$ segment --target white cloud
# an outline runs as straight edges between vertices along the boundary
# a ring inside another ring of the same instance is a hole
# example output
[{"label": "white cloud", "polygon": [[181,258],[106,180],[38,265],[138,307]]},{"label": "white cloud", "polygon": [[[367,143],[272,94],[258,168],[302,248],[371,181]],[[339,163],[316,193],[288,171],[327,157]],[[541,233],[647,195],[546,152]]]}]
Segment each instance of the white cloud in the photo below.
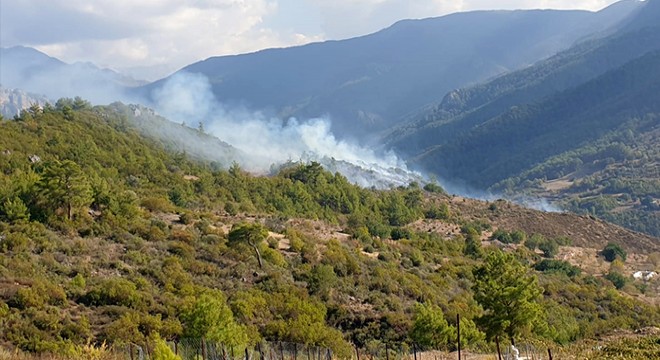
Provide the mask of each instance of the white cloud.
[{"label": "white cloud", "polygon": [[211,0],[36,0],[4,1],[0,1],[0,46],[22,45],[33,46],[65,61],[91,61],[99,65],[113,68],[138,67],[159,65],[171,70],[211,56],[248,52],[270,47],[290,46],[319,40],[351,37],[376,31],[404,18],[421,18],[474,9],[513,8],[581,8],[595,10],[610,4],[614,0],[507,0],[503,1],[483,0]]},{"label": "white cloud", "polygon": [[2,46],[24,45],[33,46],[65,61],[90,60],[100,65],[116,68],[162,64],[166,63],[175,68],[214,55],[254,51],[267,47],[293,45],[318,39],[318,34],[302,34],[282,32],[261,26],[265,17],[274,15],[277,11],[277,3],[269,0],[150,0],[144,1],[122,0],[99,0],[92,2],[84,0],[27,0],[19,2],[1,2],[2,29],[0,33]]}]

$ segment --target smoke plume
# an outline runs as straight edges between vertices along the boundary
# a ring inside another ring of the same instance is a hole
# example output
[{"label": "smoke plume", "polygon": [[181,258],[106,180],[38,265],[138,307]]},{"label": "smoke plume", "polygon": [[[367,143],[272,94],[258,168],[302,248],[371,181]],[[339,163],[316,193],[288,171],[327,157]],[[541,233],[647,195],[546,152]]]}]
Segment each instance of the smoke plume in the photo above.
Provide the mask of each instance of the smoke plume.
[{"label": "smoke plume", "polygon": [[331,133],[330,118],[317,118],[304,120],[292,118],[284,120],[239,106],[231,107],[223,104],[214,97],[209,80],[201,74],[177,73],[152,93],[153,105],[160,114],[176,122],[183,122],[192,127],[202,126],[204,131],[228,143],[246,155],[240,162],[241,166],[254,173],[267,173],[273,166],[292,161],[319,161],[327,167],[341,172],[353,182],[363,186],[387,187],[391,186],[406,185],[412,181],[421,181],[421,175],[407,170],[405,163],[392,152],[380,152],[343,140],[338,139]]}]

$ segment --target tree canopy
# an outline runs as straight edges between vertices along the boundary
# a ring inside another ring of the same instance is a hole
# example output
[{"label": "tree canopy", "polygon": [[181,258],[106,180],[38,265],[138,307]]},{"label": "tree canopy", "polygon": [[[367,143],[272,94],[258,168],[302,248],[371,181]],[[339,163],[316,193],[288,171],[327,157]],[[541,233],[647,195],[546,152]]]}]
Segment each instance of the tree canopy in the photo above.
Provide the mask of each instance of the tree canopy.
[{"label": "tree canopy", "polygon": [[493,339],[505,335],[515,344],[514,338],[529,328],[542,314],[542,308],[537,301],[542,291],[535,276],[528,273],[528,269],[517,260],[514,255],[498,251],[494,251],[487,256],[484,262],[473,270],[474,280],[473,290],[475,300],[483,307],[484,313],[479,319],[479,323],[484,329],[489,339]]}]

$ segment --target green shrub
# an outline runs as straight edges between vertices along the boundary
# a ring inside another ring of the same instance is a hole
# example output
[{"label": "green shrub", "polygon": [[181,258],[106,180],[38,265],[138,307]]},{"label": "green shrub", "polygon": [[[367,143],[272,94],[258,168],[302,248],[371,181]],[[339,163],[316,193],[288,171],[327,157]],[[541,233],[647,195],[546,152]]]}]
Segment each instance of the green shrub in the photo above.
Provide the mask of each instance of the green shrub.
[{"label": "green shrub", "polygon": [[152,354],[151,359],[154,360],[181,360],[181,357],[175,354],[165,341],[155,334],[152,340],[154,345]]},{"label": "green shrub", "polygon": [[538,247],[543,252],[543,256],[547,258],[552,258],[556,255],[559,250],[559,245],[554,241],[555,240],[549,239],[548,240],[541,242]]},{"label": "green shrub", "polygon": [[428,183],[422,188],[426,191],[432,193],[440,194],[444,194],[445,192],[445,190],[439,185],[435,183]]},{"label": "green shrub", "polygon": [[0,207],[0,218],[3,218],[10,222],[22,220],[28,220],[30,216],[29,209],[20,198],[16,197],[16,198],[6,200]]},{"label": "green shrub", "polygon": [[627,278],[619,272],[611,271],[604,277],[607,279],[612,282],[617,289],[621,289],[625,286],[627,282]]},{"label": "green shrub", "polygon": [[26,235],[22,233],[10,233],[5,235],[0,235],[0,251],[5,252],[11,251],[12,252],[19,252],[24,251],[28,248],[30,243],[30,239]]},{"label": "green shrub", "polygon": [[612,262],[618,258],[625,262],[627,254],[623,248],[619,245],[615,243],[610,243],[603,249],[602,254],[608,262]]},{"label": "green shrub", "polygon": [[163,197],[157,197],[153,196],[145,198],[141,201],[141,205],[148,210],[152,212],[171,212],[175,209],[171,202],[167,199]]},{"label": "green shrub", "polygon": [[450,211],[448,206],[446,203],[442,203],[439,205],[433,205],[424,212],[425,219],[433,219],[446,220],[450,218]]},{"label": "green shrub", "polygon": [[563,273],[570,277],[574,277],[581,274],[581,269],[565,261],[557,260],[544,259],[535,265],[535,269],[539,271],[551,273],[555,272],[559,273]]},{"label": "green shrub", "polygon": [[140,296],[134,283],[122,278],[118,278],[114,278],[106,279],[91,289],[81,300],[85,304],[90,306],[113,305],[117,305],[129,307],[136,307],[140,302]]}]

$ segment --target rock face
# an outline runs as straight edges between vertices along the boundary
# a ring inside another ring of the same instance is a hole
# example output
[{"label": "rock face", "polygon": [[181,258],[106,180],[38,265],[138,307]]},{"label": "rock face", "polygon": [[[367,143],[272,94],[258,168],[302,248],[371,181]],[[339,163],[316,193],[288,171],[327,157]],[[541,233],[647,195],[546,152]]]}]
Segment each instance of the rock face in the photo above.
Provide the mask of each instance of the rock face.
[{"label": "rock face", "polygon": [[18,89],[9,89],[0,87],[0,114],[6,118],[12,118],[16,115],[20,114],[21,111],[26,109],[35,104],[42,106],[49,102],[46,97],[28,93]]}]

